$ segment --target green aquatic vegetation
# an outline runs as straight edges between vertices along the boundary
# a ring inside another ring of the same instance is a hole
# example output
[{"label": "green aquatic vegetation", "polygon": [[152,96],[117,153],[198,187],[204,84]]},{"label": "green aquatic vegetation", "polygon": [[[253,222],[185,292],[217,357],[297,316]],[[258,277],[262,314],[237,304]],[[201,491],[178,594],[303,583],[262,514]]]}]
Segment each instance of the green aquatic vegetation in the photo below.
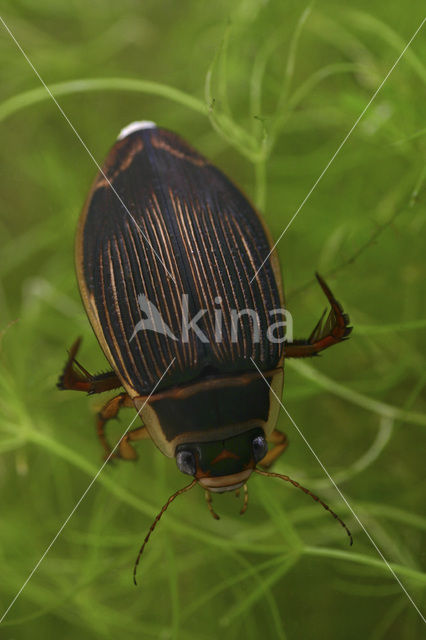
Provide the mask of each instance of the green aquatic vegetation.
[{"label": "green aquatic vegetation", "polygon": [[[263,214],[274,238],[279,237],[424,16],[420,0],[407,6],[378,3],[311,3],[244,0],[230,10],[229,3],[167,3],[167,12],[159,3],[59,3],[22,1],[6,4],[3,17],[98,162],[102,159],[121,127],[133,120],[151,119],[183,135],[241,185]],[[211,520],[200,490],[181,497],[168,511],[142,559],[139,589],[131,584],[132,563],[146,531],[162,503],[182,482],[179,471],[148,442],[139,443],[139,462],[105,467],[2,623],[4,638],[171,638],[175,639],[294,638],[420,637],[420,617],[283,411],[278,428],[286,431],[292,445],[275,467],[316,491],[346,520],[356,540],[349,550],[344,533],[322,509],[282,482],[256,477],[249,482],[249,509],[242,519],[234,495],[219,496],[214,500],[221,522]],[[424,545],[425,313],[424,305],[425,145],[424,131],[425,37],[419,34],[278,245],[288,303],[295,320],[295,337],[310,333],[324,302],[311,277],[316,269],[332,278],[333,290],[349,312],[355,328],[351,340],[315,360],[288,362],[283,403],[419,608],[424,602],[426,575],[421,563]],[[91,420],[99,400],[55,390],[56,379],[72,340],[82,334],[84,359],[89,369],[100,370],[106,366],[80,304],[73,268],[73,240],[78,214],[96,168],[6,32],[0,44],[4,71],[0,119],[3,137],[0,287],[0,517],[1,605],[4,612],[102,465]],[[112,430],[117,439],[134,414],[130,410]]]}]

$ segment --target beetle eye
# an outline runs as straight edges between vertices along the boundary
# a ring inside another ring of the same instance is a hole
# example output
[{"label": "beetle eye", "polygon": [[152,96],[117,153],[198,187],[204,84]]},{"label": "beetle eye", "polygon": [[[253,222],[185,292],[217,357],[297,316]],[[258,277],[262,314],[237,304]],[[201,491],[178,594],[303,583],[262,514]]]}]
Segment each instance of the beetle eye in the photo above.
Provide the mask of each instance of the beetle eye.
[{"label": "beetle eye", "polygon": [[256,436],[252,442],[252,447],[255,463],[259,462],[267,453],[268,449],[265,437],[261,436]]},{"label": "beetle eye", "polygon": [[194,454],[188,450],[182,450],[177,453],[176,458],[176,462],[179,469],[182,472],[189,475],[194,475],[196,472],[196,463]]}]

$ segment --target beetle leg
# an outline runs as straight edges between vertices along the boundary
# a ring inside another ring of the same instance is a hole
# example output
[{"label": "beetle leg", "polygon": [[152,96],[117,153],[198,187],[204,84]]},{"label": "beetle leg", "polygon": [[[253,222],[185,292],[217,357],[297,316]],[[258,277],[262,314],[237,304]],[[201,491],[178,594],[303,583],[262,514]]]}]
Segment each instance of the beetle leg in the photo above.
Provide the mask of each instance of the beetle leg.
[{"label": "beetle leg", "polygon": [[347,339],[352,330],[349,324],[349,316],[345,314],[341,305],[336,299],[323,279],[316,272],[316,277],[328,300],[331,306],[331,310],[326,318],[324,312],[310,336],[307,340],[296,340],[291,343],[287,343],[284,348],[284,357],[290,357],[299,358],[313,356],[317,355],[321,351],[331,346]]},{"label": "beetle leg", "polygon": [[240,515],[242,515],[246,512],[248,504],[248,489],[247,484],[244,484],[244,500],[243,505],[240,511]]},{"label": "beetle leg", "polygon": [[136,451],[130,443],[139,440],[145,439],[149,439],[150,436],[145,426],[141,426],[127,432],[121,439],[118,446],[119,454],[120,458],[127,460],[135,460],[138,456]]},{"label": "beetle leg", "polygon": [[268,438],[269,442],[270,442],[274,445],[272,449],[268,451],[264,458],[261,460],[260,464],[263,468],[267,468],[285,451],[288,446],[288,440],[286,435],[277,429],[275,429]]},{"label": "beetle leg", "polygon": [[75,358],[81,342],[81,338],[78,338],[73,344],[69,351],[69,355],[62,374],[59,378],[57,385],[59,389],[70,390],[84,391],[90,394],[100,393],[110,390],[123,386],[117,375],[113,371],[102,373],[94,376],[89,373]]},{"label": "beetle leg", "polygon": [[[105,435],[105,426],[108,421],[117,417],[119,410],[124,407],[134,407],[133,402],[129,395],[125,392],[124,392],[112,398],[102,407],[97,416],[96,429],[98,437],[106,453],[106,457],[110,456],[112,450]],[[113,456],[115,457],[119,457],[119,453]],[[125,449],[127,443],[123,445]]]},{"label": "beetle leg", "polygon": [[212,504],[212,499],[210,491],[206,490],[205,491],[205,497],[207,504],[209,510],[214,519],[219,520],[220,516],[214,511]]}]

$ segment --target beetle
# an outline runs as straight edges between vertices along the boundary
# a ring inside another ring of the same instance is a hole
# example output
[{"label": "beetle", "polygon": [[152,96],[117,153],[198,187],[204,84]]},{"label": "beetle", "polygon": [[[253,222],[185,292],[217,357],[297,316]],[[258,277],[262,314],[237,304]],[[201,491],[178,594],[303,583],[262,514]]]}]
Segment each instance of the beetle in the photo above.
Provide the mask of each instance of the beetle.
[{"label": "beetle", "polygon": [[[263,471],[285,451],[288,438],[276,428],[283,385],[285,359],[313,356],[350,336],[349,318],[323,279],[317,274],[318,281],[331,306],[327,318],[324,313],[307,340],[285,340],[282,323],[275,323],[274,332],[265,335],[272,310],[285,307],[280,268],[269,233],[257,212],[240,190],[217,168],[174,133],[143,120],[124,127],[94,181],[79,220],[75,250],[76,268],[81,298],[95,334],[112,370],[93,376],[76,360],[80,339],[72,345],[58,387],[95,394],[118,388],[125,389],[107,402],[97,415],[96,429],[107,458],[137,459],[133,443],[149,437],[165,456],[176,459],[179,470],[193,478],[192,482],[172,495],[157,516],[144,541],[135,564],[134,581],[139,558],[157,522],[172,501],[197,483],[203,488],[211,514],[217,518],[212,506],[211,492],[237,491],[244,486],[245,496],[242,514],[247,506],[247,482],[252,472],[279,477],[302,489],[325,507],[352,536],[343,521],[312,493],[287,476]],[[135,407],[144,424],[126,432],[113,449],[106,436],[106,424],[124,407]],[[194,317],[183,336],[183,308]],[[221,320],[219,333],[215,321]]]}]

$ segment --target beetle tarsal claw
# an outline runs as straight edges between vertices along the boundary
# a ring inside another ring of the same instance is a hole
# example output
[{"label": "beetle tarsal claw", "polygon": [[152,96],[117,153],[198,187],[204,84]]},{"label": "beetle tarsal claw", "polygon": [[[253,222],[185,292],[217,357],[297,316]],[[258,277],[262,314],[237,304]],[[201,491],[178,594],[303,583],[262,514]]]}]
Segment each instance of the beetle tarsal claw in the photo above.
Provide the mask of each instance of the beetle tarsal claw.
[{"label": "beetle tarsal claw", "polygon": [[207,504],[209,510],[214,519],[219,520],[220,516],[214,511],[212,504],[212,499],[210,491],[206,490],[205,491],[205,497]]},{"label": "beetle tarsal claw", "polygon": [[244,500],[243,505],[240,511],[240,515],[242,515],[246,512],[248,505],[248,489],[247,484],[244,484],[244,488],[243,486],[244,492]]}]

